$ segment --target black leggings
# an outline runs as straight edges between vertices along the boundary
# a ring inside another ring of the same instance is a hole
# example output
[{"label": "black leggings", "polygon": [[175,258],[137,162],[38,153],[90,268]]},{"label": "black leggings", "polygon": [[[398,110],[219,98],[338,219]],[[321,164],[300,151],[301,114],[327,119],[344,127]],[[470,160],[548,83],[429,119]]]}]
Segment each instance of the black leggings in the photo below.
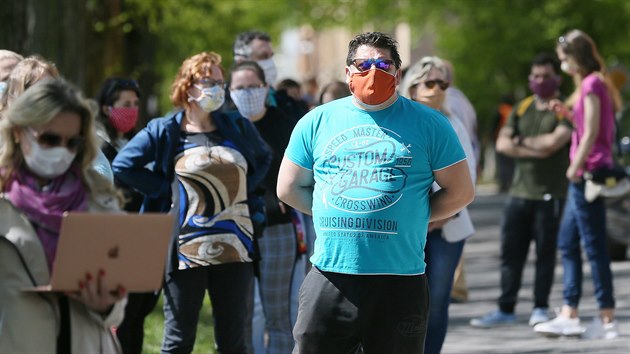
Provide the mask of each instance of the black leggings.
[{"label": "black leggings", "polygon": [[125,308],[125,316],[123,321],[116,331],[116,334],[120,343],[124,354],[142,354],[144,331],[144,320],[153,310],[159,298],[159,293],[151,292],[147,293],[132,293],[128,295],[128,301]]}]

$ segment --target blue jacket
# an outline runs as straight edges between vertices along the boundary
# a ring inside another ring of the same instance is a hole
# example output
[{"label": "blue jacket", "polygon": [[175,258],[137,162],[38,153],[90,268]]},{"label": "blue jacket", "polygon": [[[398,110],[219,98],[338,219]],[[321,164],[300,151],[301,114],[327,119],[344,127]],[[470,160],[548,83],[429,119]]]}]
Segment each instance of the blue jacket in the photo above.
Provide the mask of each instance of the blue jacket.
[{"label": "blue jacket", "polygon": [[[174,164],[175,152],[179,141],[182,121],[184,114],[183,110],[168,114],[164,117],[151,120],[145,128],[136,134],[133,138],[118,154],[112,163],[112,169],[116,178],[144,195],[144,199],[140,212],[167,212],[171,209],[172,199],[171,187],[175,177]],[[269,170],[272,157],[270,150],[250,121],[237,113],[223,113],[216,111],[211,113],[213,120],[222,136],[227,140],[231,141],[248,162],[248,174],[247,181],[248,201],[252,222],[260,229],[264,224],[264,201],[262,197],[263,192],[256,192]],[[174,255],[176,248],[171,251],[170,257]],[[262,230],[256,230],[255,234],[259,234]]]},{"label": "blue jacket", "polygon": [[[144,197],[141,212],[168,212],[171,207],[171,186],[174,179],[174,155],[179,141],[183,111],[178,111],[170,114],[165,117],[154,119],[129,142],[118,154],[112,163],[112,168],[116,177],[126,184],[142,193]],[[233,142],[248,162],[248,193],[255,191],[259,184],[263,181],[271,163],[271,154],[269,149],[254,126],[245,118],[237,114],[227,114],[213,111],[212,116],[219,131],[225,139]]]}]

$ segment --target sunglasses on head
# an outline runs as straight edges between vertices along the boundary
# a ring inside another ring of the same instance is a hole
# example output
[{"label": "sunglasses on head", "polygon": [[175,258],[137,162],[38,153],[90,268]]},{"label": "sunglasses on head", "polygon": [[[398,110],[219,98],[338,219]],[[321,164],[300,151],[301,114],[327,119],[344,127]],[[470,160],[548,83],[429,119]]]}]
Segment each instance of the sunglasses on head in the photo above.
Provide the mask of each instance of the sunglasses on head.
[{"label": "sunglasses on head", "polygon": [[431,89],[437,84],[440,88],[440,89],[444,91],[449,87],[449,83],[438,79],[436,80],[430,80],[423,82],[423,84],[426,88]]},{"label": "sunglasses on head", "polygon": [[40,133],[30,128],[26,130],[36,139],[36,140],[41,146],[52,148],[56,147],[65,146],[68,150],[72,151],[76,151],[83,146],[85,139],[82,137],[78,136],[66,139],[57,134],[48,132]]},{"label": "sunglasses on head", "polygon": [[565,47],[568,45],[568,40],[564,37],[566,36],[560,36],[557,41],[557,42],[560,46]]},{"label": "sunglasses on head", "polygon": [[370,70],[373,64],[377,69],[388,71],[394,64],[393,60],[386,59],[375,59],[372,58],[368,59],[352,59],[352,63],[359,71],[363,71]]}]

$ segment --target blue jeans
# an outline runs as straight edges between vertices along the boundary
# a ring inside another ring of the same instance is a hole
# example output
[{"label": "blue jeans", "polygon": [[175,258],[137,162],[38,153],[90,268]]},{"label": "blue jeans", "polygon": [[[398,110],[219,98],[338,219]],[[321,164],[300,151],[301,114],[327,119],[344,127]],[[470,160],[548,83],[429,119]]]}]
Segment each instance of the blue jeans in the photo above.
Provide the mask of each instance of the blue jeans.
[{"label": "blue jeans", "polygon": [[558,247],[561,253],[564,273],[563,278],[563,291],[564,303],[573,308],[577,308],[581,297],[583,274],[580,241],[583,245],[586,254],[590,263],[596,298],[600,309],[607,308],[614,308],[615,304],[613,293],[613,283],[609,257],[606,242],[606,207],[603,199],[599,198],[591,203],[587,202],[584,197],[584,183],[570,183],[565,209],[560,228],[558,240]]},{"label": "blue jeans", "polygon": [[441,228],[428,233],[425,248],[426,273],[430,295],[430,308],[425,345],[425,354],[439,354],[441,350],[446,334],[448,325],[448,308],[450,304],[450,296],[453,284],[453,277],[462,253],[465,241],[450,243],[443,238]]}]

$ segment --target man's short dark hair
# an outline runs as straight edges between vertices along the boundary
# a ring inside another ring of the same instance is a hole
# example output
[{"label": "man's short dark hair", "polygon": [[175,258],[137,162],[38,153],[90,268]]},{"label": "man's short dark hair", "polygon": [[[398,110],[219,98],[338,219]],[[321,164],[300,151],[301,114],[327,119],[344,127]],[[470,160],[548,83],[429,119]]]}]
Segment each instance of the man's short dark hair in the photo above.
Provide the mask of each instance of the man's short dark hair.
[{"label": "man's short dark hair", "polygon": [[251,59],[252,50],[251,47],[251,42],[256,39],[271,42],[271,37],[267,33],[259,31],[249,31],[241,33],[237,36],[233,45],[233,53],[235,60],[236,58],[247,60]]},{"label": "man's short dark hair", "polygon": [[349,42],[348,53],[346,64],[350,66],[358,48],[363,45],[381,49],[388,49],[390,52],[392,60],[397,68],[401,68],[402,62],[398,50],[398,42],[388,35],[380,32],[366,32],[358,35]]},{"label": "man's short dark hair", "polygon": [[560,63],[556,55],[550,53],[544,52],[543,53],[539,53],[533,60],[532,62],[532,66],[538,66],[551,65],[555,73],[556,74],[560,74]]}]

